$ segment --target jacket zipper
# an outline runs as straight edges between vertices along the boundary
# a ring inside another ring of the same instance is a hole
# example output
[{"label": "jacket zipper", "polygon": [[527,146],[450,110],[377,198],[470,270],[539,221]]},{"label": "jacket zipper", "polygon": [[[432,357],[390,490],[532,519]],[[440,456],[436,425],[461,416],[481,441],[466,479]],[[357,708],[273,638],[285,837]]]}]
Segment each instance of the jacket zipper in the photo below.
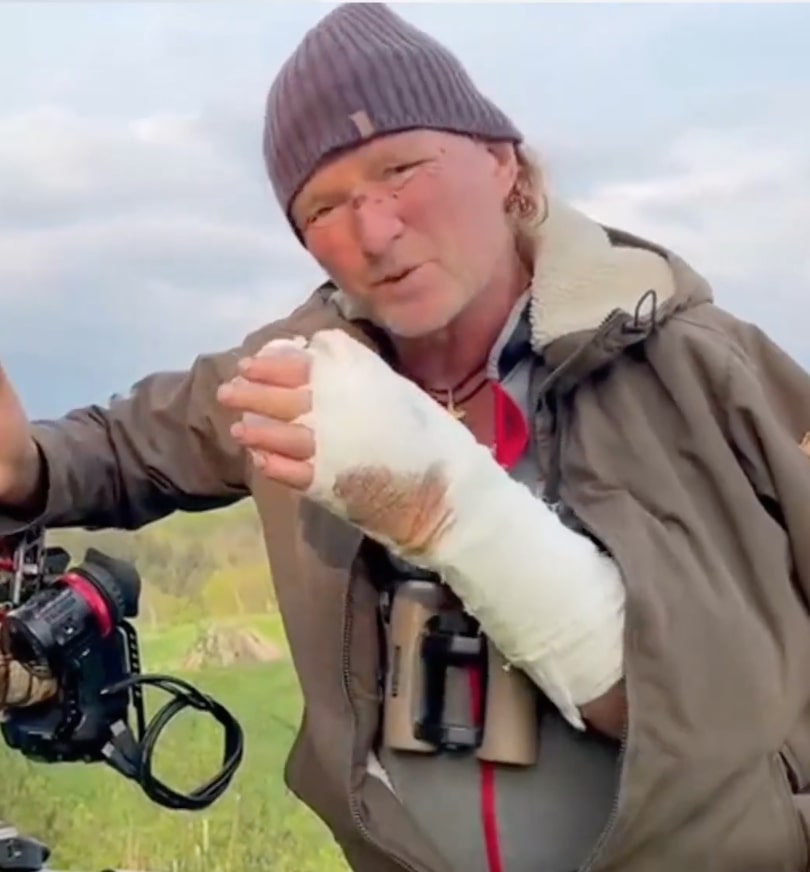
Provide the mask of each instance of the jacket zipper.
[{"label": "jacket zipper", "polygon": [[[619,754],[617,760],[617,769],[618,785],[613,797],[609,814],[605,826],[584,863],[578,868],[577,872],[591,872],[605,843],[611,834],[618,814],[621,779],[627,748],[629,719],[631,715],[631,706],[628,698],[627,713],[621,736]],[[589,533],[595,541],[602,542],[619,570],[626,588],[622,567],[613,557],[613,553],[605,539],[597,533],[591,525],[584,521],[578,510],[574,509],[565,499],[561,501],[575,518],[578,524]],[[625,693],[627,693],[627,678],[625,674]]]},{"label": "jacket zipper", "polygon": [[[609,815],[604,829],[600,835],[587,859],[577,872],[591,872],[601,850],[611,833],[617,817],[619,805],[619,789],[617,788],[613,798]],[[620,776],[624,763],[627,741],[627,726],[625,725],[622,731],[620,750],[617,766],[619,776]]]},{"label": "jacket zipper", "polygon": [[[350,687],[350,654],[353,618],[353,588],[354,580],[351,576],[348,581],[346,595],[344,601],[344,625],[342,645],[342,680],[344,693],[352,714],[353,731],[352,736],[352,743],[356,734],[356,724],[357,720],[356,711]],[[408,861],[376,838],[365,822],[360,813],[356,793],[350,786],[349,791],[350,812],[354,823],[365,840],[384,854],[392,859],[408,872],[426,872]],[[348,783],[351,785],[351,761]]]},{"label": "jacket zipper", "polygon": [[[580,355],[594,342],[599,341],[625,319],[625,311],[614,307],[602,320],[589,340],[585,342],[557,366],[542,382],[537,389],[537,402],[543,402],[559,378],[578,360]],[[613,831],[619,808],[620,787],[617,787],[612,800],[611,807],[606,824],[587,858],[575,872],[592,872],[602,848]],[[551,508],[558,509],[563,505],[581,526],[597,542],[601,542],[613,558],[613,553],[605,539],[597,534],[592,526],[584,521],[579,511],[563,498],[560,492],[563,485],[563,478],[561,470],[546,469],[547,474],[557,475],[557,485]],[[628,737],[628,724],[631,713],[628,699],[626,722],[622,730],[619,754],[617,760],[617,772],[620,785],[626,753]],[[561,464],[561,456],[552,457],[551,464]],[[614,560],[620,572],[626,588],[623,569],[620,564]],[[632,326],[638,330],[638,313]],[[554,441],[559,441],[561,437],[557,431],[554,436]],[[625,689],[628,682],[625,675]]]}]

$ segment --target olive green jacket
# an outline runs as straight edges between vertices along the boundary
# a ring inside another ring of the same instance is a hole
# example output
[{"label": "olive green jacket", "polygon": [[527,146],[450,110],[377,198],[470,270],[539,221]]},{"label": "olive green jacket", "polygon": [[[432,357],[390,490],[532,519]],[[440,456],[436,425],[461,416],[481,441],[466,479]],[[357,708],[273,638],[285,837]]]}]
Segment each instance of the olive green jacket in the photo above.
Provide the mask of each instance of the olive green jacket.
[{"label": "olive green jacket", "polygon": [[[810,377],[758,330],[715,306],[707,283],[672,253],[560,207],[540,231],[531,306],[533,341],[539,363],[534,388],[536,445],[551,499],[602,543],[620,566],[627,589],[626,668],[629,720],[614,813],[588,868],[592,872],[799,872],[808,868],[810,752],[810,460],[799,446],[810,427]],[[357,872],[447,872],[391,792],[365,768],[380,713],[376,594],[366,575],[360,532],[258,475],[228,433],[230,421],[215,401],[216,386],[234,374],[236,360],[278,335],[310,334],[326,326],[341,326],[388,356],[385,340],[363,320],[351,320],[336,288],[326,284],[291,315],[248,336],[238,348],[199,357],[188,372],[152,374],[110,407],[81,409],[56,422],[37,422],[35,433],[48,467],[43,518],[48,524],[136,528],[178,509],[199,510],[252,497],[263,522],[274,583],[305,702],[304,717],[284,774],[292,790],[324,819]]]}]

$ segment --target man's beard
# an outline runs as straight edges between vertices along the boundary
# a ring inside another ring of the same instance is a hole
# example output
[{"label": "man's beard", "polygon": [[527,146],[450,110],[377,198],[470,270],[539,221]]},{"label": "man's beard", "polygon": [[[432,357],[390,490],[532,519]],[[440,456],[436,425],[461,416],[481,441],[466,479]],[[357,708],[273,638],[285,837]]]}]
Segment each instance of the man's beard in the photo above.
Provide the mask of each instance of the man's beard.
[{"label": "man's beard", "polygon": [[[442,308],[431,309],[429,313],[419,317],[408,311],[407,307],[385,306],[378,309],[372,306],[369,318],[373,323],[394,337],[405,339],[416,339],[425,338],[445,330],[454,322],[470,303],[472,299],[459,297],[447,302]],[[404,311],[398,311],[401,307]]]}]

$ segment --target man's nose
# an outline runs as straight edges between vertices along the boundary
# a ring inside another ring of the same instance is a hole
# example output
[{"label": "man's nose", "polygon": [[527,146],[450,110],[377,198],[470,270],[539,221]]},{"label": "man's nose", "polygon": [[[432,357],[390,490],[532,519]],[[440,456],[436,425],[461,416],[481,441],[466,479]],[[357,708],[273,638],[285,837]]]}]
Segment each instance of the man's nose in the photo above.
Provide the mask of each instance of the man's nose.
[{"label": "man's nose", "polygon": [[369,257],[378,257],[386,253],[394,241],[398,239],[403,230],[403,224],[397,213],[395,203],[384,197],[375,196],[363,198],[360,202],[355,203],[356,228],[358,241],[364,252]]}]

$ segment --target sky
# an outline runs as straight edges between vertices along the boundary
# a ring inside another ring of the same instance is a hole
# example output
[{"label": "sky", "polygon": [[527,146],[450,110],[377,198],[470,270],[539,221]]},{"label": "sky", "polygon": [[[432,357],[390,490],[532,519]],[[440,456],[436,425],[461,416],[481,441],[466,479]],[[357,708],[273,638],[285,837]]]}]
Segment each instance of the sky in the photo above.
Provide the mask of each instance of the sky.
[{"label": "sky", "polygon": [[[334,4],[297,2],[8,2],[0,3],[0,355],[31,417],[54,417],[80,405],[104,402],[153,370],[186,368],[199,353],[233,346],[245,333],[282,316],[310,293],[322,274],[286,226],[265,175],[261,155],[261,125],[266,92],[275,74],[301,38]],[[553,191],[600,221],[619,226],[674,249],[709,279],[720,305],[758,324],[810,369],[810,326],[805,314],[810,298],[810,55],[806,50],[810,5],[460,4],[391,4],[400,14],[445,43],[461,59],[481,89],[509,113],[546,164]]]}]

